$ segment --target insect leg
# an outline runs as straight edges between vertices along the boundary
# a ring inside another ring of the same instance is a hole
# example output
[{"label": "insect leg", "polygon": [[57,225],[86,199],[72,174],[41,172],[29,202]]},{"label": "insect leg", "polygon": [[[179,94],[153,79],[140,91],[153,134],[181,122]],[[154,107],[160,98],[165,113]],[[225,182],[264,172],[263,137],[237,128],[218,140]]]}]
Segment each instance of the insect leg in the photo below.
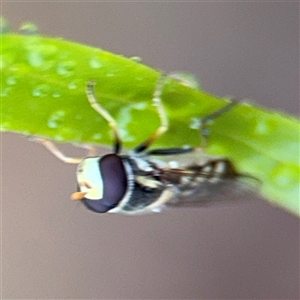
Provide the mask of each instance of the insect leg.
[{"label": "insect leg", "polygon": [[[50,141],[46,139],[35,137],[31,139],[41,144],[47,148],[52,154],[62,161],[66,163],[73,164],[80,164],[83,159],[84,158],[69,157],[67,156],[59,150],[55,144]],[[94,152],[94,150],[91,146],[89,149],[89,154],[93,154]],[[87,146],[84,147],[87,148]]]},{"label": "insect leg", "polygon": [[[153,96],[153,102],[157,109],[161,121],[161,125],[153,135],[148,139],[141,144],[135,148],[134,152],[138,153],[145,150],[157,139],[168,130],[168,121],[166,113],[162,103],[161,97],[163,90],[164,85],[167,78],[171,78],[177,80],[182,84],[191,88],[197,88],[198,85],[193,77],[187,74],[175,72],[173,73],[165,74],[160,77],[155,88]],[[167,149],[155,149],[147,152],[148,155],[174,155],[188,153],[196,150],[193,148],[171,148]]]},{"label": "insect leg", "polygon": [[89,102],[93,109],[99,113],[108,123],[114,135],[114,153],[119,153],[121,149],[122,143],[119,132],[117,123],[115,120],[103,106],[97,101],[94,90],[94,87],[96,83],[95,81],[90,81],[87,83],[86,90],[86,94]]},{"label": "insect leg", "polygon": [[195,148],[165,148],[161,149],[155,149],[148,151],[147,150],[147,155],[175,155],[188,153],[196,151],[195,150]]},{"label": "insect leg", "polygon": [[216,119],[221,116],[228,111],[238,104],[239,103],[235,100],[232,100],[224,106],[208,115],[202,118],[198,118],[200,132],[201,136],[201,141],[202,145],[201,148],[206,148],[208,144],[209,130],[208,125]]},{"label": "insect leg", "polygon": [[159,79],[157,83],[154,91],[152,100],[155,107],[156,107],[158,114],[160,118],[160,125],[156,131],[146,140],[135,148],[134,151],[136,153],[142,152],[148,148],[151,144],[167,131],[169,126],[168,121],[167,115],[162,103],[161,98],[162,93],[165,81],[168,76],[166,75],[162,75]]}]

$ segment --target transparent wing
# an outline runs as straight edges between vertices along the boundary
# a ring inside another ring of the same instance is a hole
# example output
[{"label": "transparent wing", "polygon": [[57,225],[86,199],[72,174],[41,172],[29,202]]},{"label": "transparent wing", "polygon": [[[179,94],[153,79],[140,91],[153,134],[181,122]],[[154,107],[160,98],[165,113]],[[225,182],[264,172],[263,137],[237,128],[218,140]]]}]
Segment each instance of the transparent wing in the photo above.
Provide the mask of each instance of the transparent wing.
[{"label": "transparent wing", "polygon": [[205,206],[236,201],[242,201],[247,198],[252,194],[254,194],[256,190],[260,188],[258,181],[250,176],[241,175],[233,171],[230,167],[223,170],[223,172],[216,172],[214,168],[211,168],[210,171],[205,171],[207,165],[203,166],[191,166],[184,169],[165,169],[165,176],[167,182],[166,186],[171,190],[173,195],[166,205],[171,206]]}]

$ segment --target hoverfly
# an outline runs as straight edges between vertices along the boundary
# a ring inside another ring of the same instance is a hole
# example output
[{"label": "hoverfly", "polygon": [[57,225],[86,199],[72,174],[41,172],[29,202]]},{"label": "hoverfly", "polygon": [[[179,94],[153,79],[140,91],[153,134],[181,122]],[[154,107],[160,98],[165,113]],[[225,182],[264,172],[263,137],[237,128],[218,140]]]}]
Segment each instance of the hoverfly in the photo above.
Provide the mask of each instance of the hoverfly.
[{"label": "hoverfly", "polygon": [[[94,90],[95,81],[88,81],[86,88],[86,94],[91,107],[107,121],[114,135],[113,153],[101,156],[96,156],[92,147],[88,156],[84,158],[77,158],[67,157],[61,152],[50,141],[37,137],[36,141],[41,143],[56,156],[64,162],[78,164],[77,171],[77,191],[71,195],[71,199],[80,200],[89,209],[98,213],[107,213],[140,214],[159,210],[165,206],[182,206],[206,204],[215,201],[208,195],[230,182],[237,182],[242,175],[237,172],[231,161],[225,158],[217,158],[200,154],[198,148],[172,148],[148,150],[152,143],[168,130],[168,119],[161,100],[161,96],[165,80],[168,76],[164,75],[159,79],[154,91],[152,100],[160,119],[160,126],[150,137],[126,154],[121,154],[122,142],[117,123],[107,110],[97,101]],[[208,134],[205,124],[221,115],[233,107],[237,103],[232,101],[220,109],[200,120],[202,137],[206,140]],[[185,161],[185,157],[195,155],[196,161],[189,163]],[[175,158],[175,160],[162,159],[162,158]],[[178,162],[183,158],[183,163]]]}]

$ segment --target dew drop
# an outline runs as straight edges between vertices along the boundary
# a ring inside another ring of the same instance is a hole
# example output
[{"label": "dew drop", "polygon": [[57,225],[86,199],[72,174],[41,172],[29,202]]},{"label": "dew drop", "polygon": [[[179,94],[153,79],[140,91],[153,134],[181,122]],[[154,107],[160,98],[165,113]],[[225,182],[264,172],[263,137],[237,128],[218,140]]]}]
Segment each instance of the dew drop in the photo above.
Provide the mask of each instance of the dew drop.
[{"label": "dew drop", "polygon": [[78,88],[78,86],[76,82],[74,81],[73,81],[68,84],[68,88],[71,90],[74,90]]},{"label": "dew drop", "polygon": [[260,135],[268,135],[272,130],[273,126],[272,121],[271,119],[260,119],[257,123],[255,128],[254,129],[255,134]]},{"label": "dew drop", "polygon": [[102,138],[102,134],[98,133],[97,133],[93,135],[92,138],[93,139],[95,140],[99,140],[99,142]]},{"label": "dew drop", "polygon": [[9,87],[5,87],[7,88],[2,88],[1,91],[0,95],[2,96],[0,97],[5,97],[9,95],[9,93],[11,90],[11,88]]},{"label": "dew drop", "polygon": [[128,131],[124,129],[121,129],[119,130],[120,134],[121,138],[122,136],[122,141],[129,142],[133,142],[135,139],[135,137],[131,136],[133,135],[130,135]]},{"label": "dew drop", "polygon": [[36,87],[32,90],[32,95],[35,97],[42,97],[46,96],[49,92],[49,86],[45,84],[42,84]]},{"label": "dew drop", "polygon": [[146,102],[139,102],[137,103],[136,103],[132,105],[131,104],[132,109],[138,110],[141,111],[145,110],[148,106],[148,103]]},{"label": "dew drop", "polygon": [[133,56],[129,58],[131,59],[129,60],[135,61],[133,62],[141,63],[142,62],[142,58],[137,56]]},{"label": "dew drop", "polygon": [[54,66],[55,60],[55,56],[57,52],[57,47],[52,45],[35,45],[30,47],[29,46],[29,50],[27,56],[28,63],[33,67],[36,68],[43,68],[41,69],[47,70]]},{"label": "dew drop", "polygon": [[74,74],[74,70],[76,65],[75,61],[64,61],[66,62],[59,63],[59,65],[57,67],[57,74],[65,77],[69,77],[73,75]]},{"label": "dew drop", "polygon": [[47,125],[49,128],[54,129],[58,128],[63,122],[65,117],[65,111],[59,110],[58,110],[51,115],[48,120]]},{"label": "dew drop", "polygon": [[19,30],[22,34],[27,35],[38,35],[38,28],[35,24],[30,22],[25,22],[27,23],[23,23],[20,27]]},{"label": "dew drop", "polygon": [[179,81],[182,85],[195,89],[199,89],[199,83],[195,76],[186,73],[174,72],[175,73],[171,73],[169,76]]},{"label": "dew drop", "polygon": [[40,52],[36,51],[30,51],[28,54],[28,61],[31,66],[37,68],[41,67],[44,63],[44,60]]},{"label": "dew drop", "polygon": [[58,98],[62,96],[62,93],[60,91],[56,91],[52,93],[52,97],[54,98]]},{"label": "dew drop", "polygon": [[136,119],[135,118],[134,115],[135,115],[137,111],[144,111],[146,110],[148,106],[147,102],[140,102],[134,104],[128,105],[124,107],[119,110],[118,122],[120,130],[120,134],[121,134],[123,140],[127,142],[131,142],[135,140],[135,138],[129,134],[130,130],[128,130],[128,127],[132,126],[132,120]]},{"label": "dew drop", "polygon": [[278,166],[273,169],[270,175],[271,180],[279,187],[282,189],[288,189],[299,184],[299,177],[300,176],[298,168],[292,165],[280,164]]},{"label": "dew drop", "polygon": [[200,128],[201,122],[199,118],[193,117],[192,117],[190,121],[190,123],[189,128],[198,130]]},{"label": "dew drop", "polygon": [[16,77],[10,76],[12,77],[8,77],[6,80],[7,85],[14,85],[18,82],[17,81]]},{"label": "dew drop", "polygon": [[102,67],[102,64],[99,58],[98,57],[94,57],[90,59],[89,63],[90,67],[94,69],[98,69]]}]

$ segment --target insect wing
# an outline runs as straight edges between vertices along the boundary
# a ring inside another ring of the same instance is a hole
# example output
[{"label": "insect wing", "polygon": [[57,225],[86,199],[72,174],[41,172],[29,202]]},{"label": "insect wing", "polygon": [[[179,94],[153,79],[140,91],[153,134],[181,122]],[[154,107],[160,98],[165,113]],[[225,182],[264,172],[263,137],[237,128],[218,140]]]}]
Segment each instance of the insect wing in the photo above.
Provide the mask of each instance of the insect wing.
[{"label": "insect wing", "polygon": [[167,204],[169,206],[207,206],[216,205],[224,203],[230,203],[234,201],[241,201],[245,199],[246,194],[251,194],[252,192],[243,183],[238,180],[225,179],[221,182],[212,184],[207,182],[203,183],[200,183],[196,186],[192,186],[186,185],[183,189],[177,185],[172,185],[173,196]]},{"label": "insect wing", "polygon": [[[229,202],[244,200],[248,194],[253,194],[253,184],[258,184],[250,177],[244,176],[236,173],[229,161],[225,160],[213,160],[203,165],[194,165],[179,169],[164,169],[164,177],[167,179],[169,187],[172,191],[173,196],[167,204],[169,206],[205,206],[219,204]],[[217,164],[222,164],[226,167],[218,171]]]}]

